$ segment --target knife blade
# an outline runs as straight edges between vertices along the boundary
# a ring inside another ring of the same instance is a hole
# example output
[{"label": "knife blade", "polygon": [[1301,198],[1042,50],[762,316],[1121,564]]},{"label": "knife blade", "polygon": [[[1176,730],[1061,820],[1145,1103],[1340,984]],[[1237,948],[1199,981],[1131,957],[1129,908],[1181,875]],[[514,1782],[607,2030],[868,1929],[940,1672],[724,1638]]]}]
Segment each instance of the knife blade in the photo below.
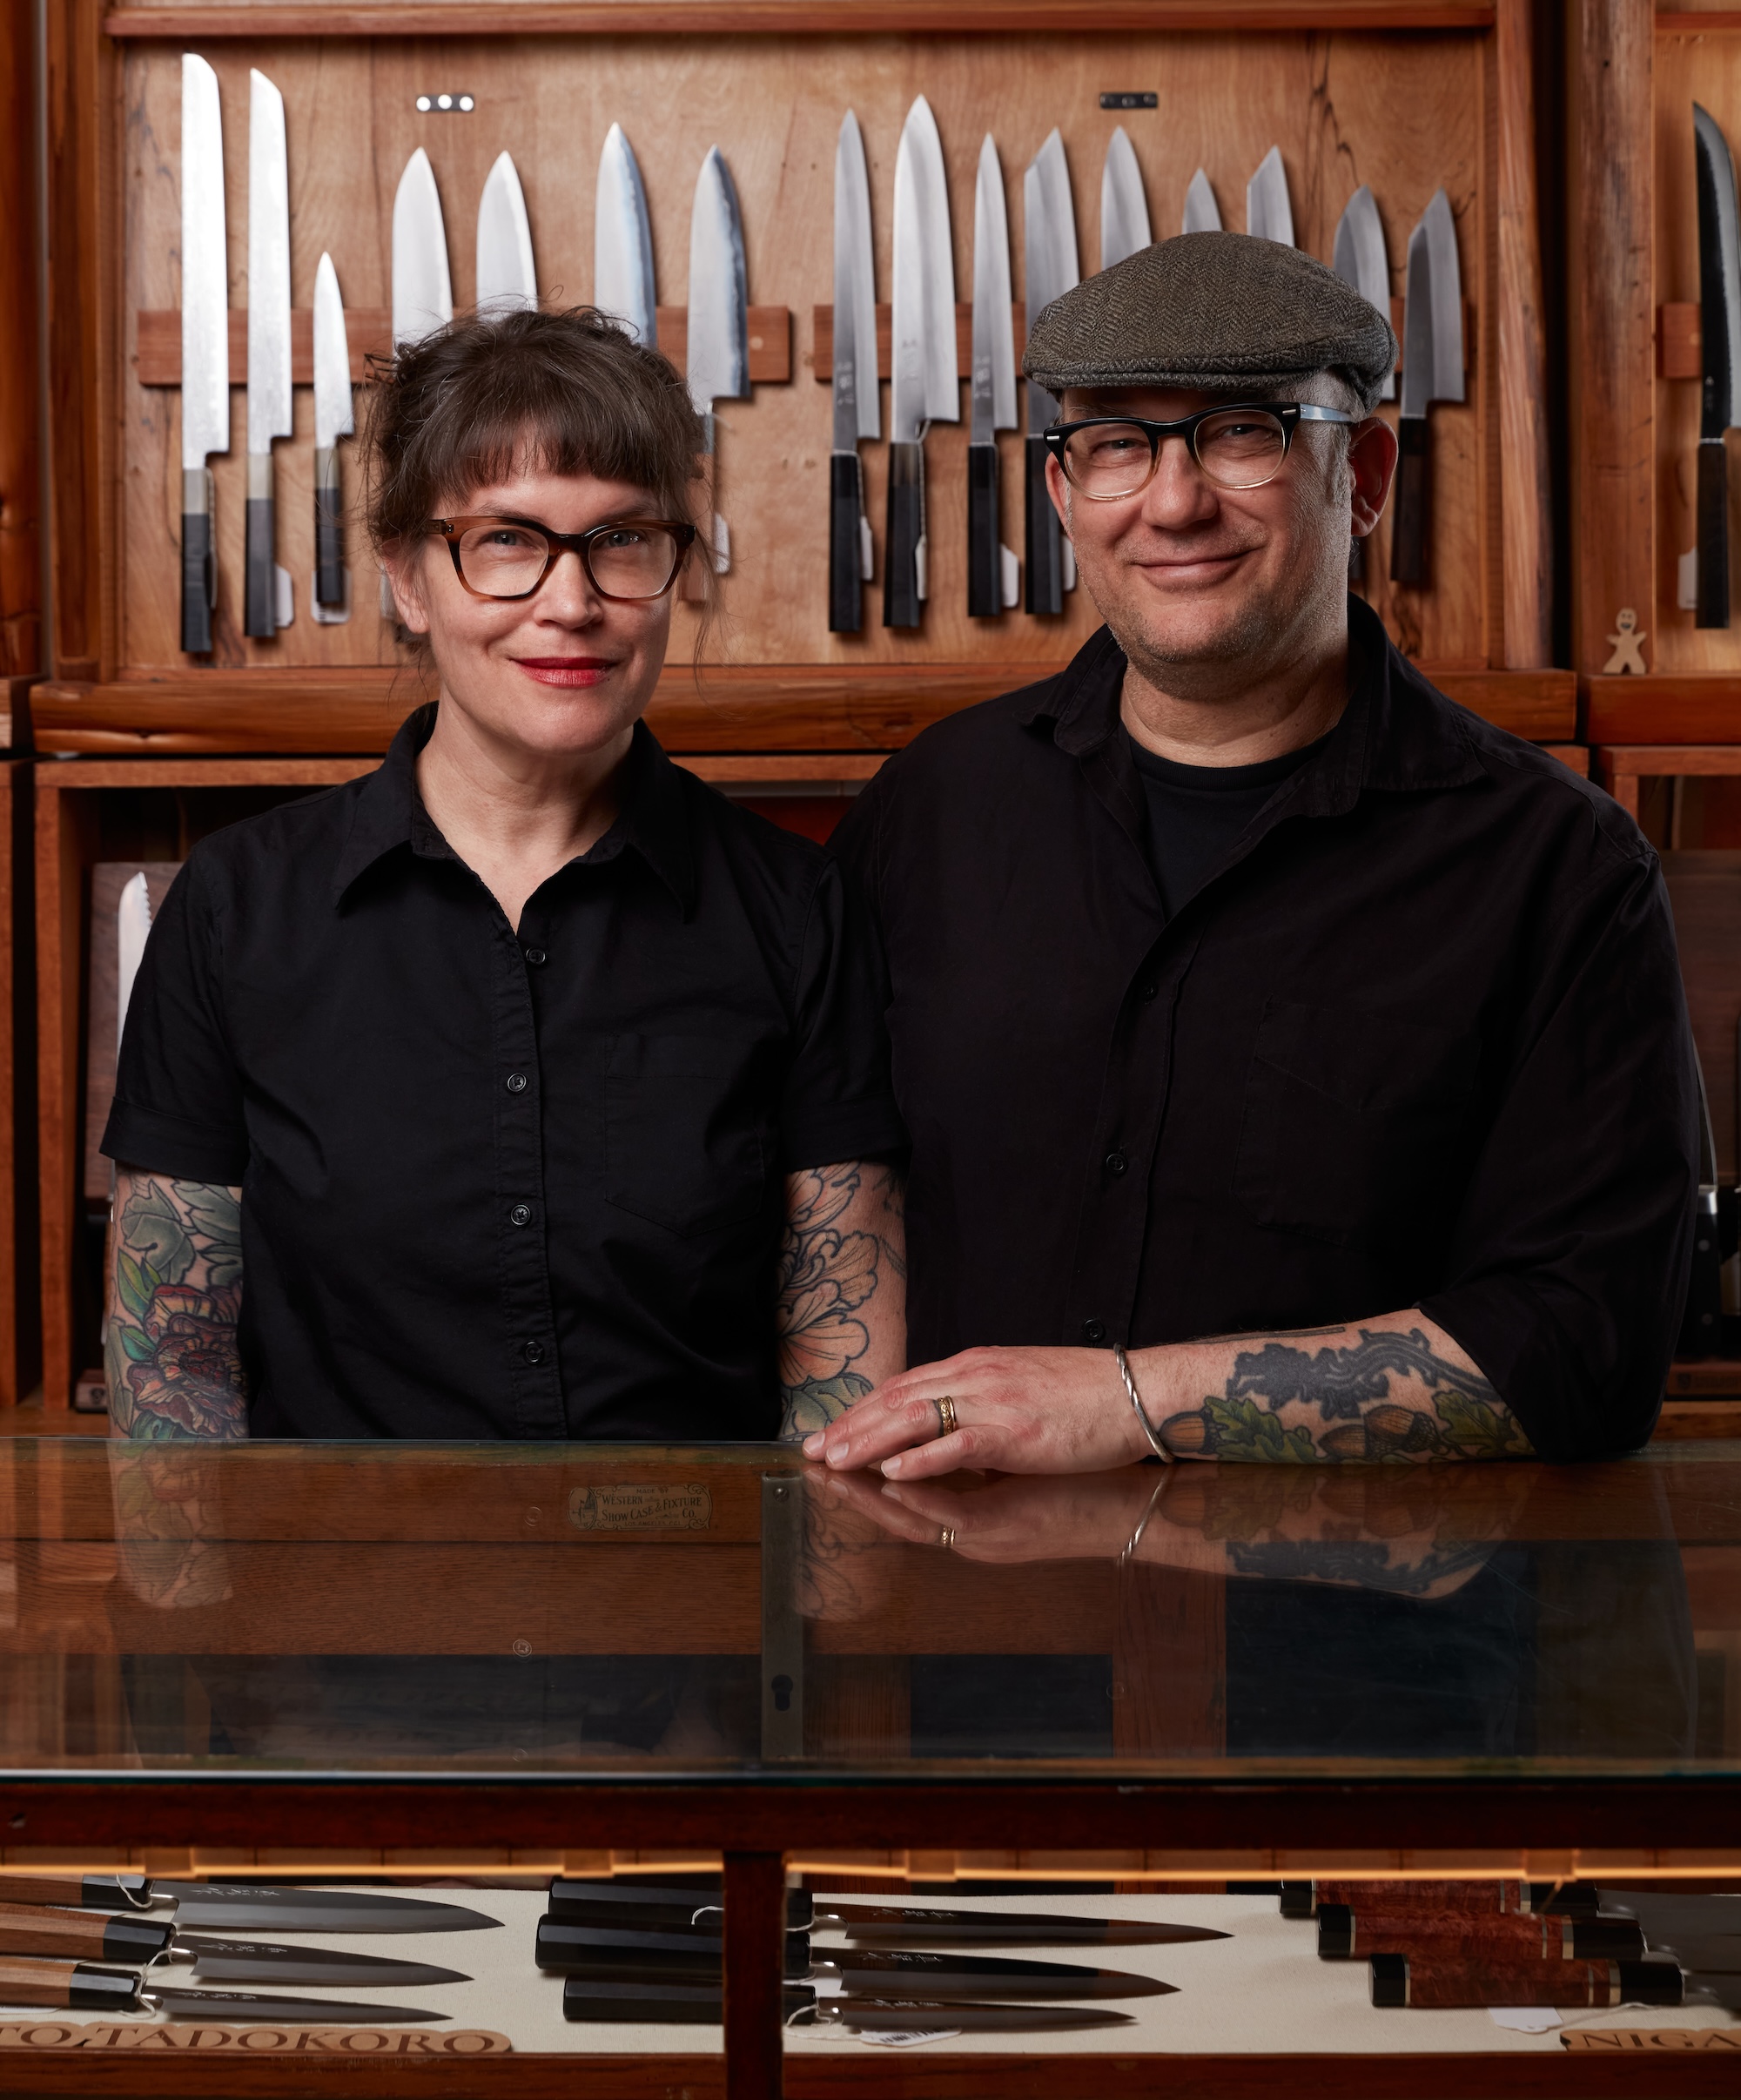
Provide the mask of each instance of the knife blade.
[{"label": "knife blade", "polygon": [[433,167],[421,146],[409,157],[394,196],[392,242],[392,328],[394,350],[418,340],[453,320],[453,300],[445,226]]},{"label": "knife blade", "polygon": [[715,502],[716,437],[714,404],[716,400],[747,398],[750,393],[748,367],[747,275],[740,208],[730,172],[716,145],[709,149],[698,177],[691,216],[686,379],[693,404],[703,422],[704,491],[702,500],[703,549],[685,569],[682,595],[694,602],[708,596],[708,565],[716,575],[729,572],[729,531]]},{"label": "knife blade", "polygon": [[1019,589],[1017,557],[1002,542],[999,463],[994,433],[1016,427],[1014,342],[1007,220],[1001,165],[993,137],[988,133],[983,141],[976,176],[973,260],[968,502],[968,611],[974,617],[995,617],[1016,603]]},{"label": "knife blade", "polygon": [[863,624],[863,584],[872,574],[872,551],[857,442],[880,436],[873,256],[868,175],[862,135],[854,111],[846,111],[837,141],[834,198],[834,279],[829,611],[830,631],[857,634]]},{"label": "knife blade", "polygon": [[[1337,225],[1333,252],[1333,265],[1335,273],[1375,306],[1388,326],[1390,319],[1390,278],[1382,226],[1370,186],[1363,185],[1354,193]],[[1380,396],[1384,400],[1395,398],[1395,372],[1386,374]]]},{"label": "knife blade", "polygon": [[212,481],[207,458],[230,450],[227,258],[220,102],[216,73],[205,59],[189,52],[183,55],[181,160],[182,498],[181,649],[191,655],[211,653],[217,588]]},{"label": "knife blade", "polygon": [[1181,230],[1185,233],[1222,231],[1222,223],[1218,205],[1206,172],[1200,166],[1193,175],[1187,189]]},{"label": "knife blade", "polygon": [[1741,1934],[1741,1896],[1694,1892],[1665,1893],[1602,1888],[1596,1893],[1601,1908],[1637,1917],[1648,1935],[1711,1937]]},{"label": "knife blade", "polygon": [[1726,628],[1730,623],[1730,565],[1725,431],[1734,421],[1736,360],[1741,353],[1741,232],[1738,231],[1737,182],[1732,155],[1724,133],[1705,109],[1694,103],[1694,120],[1701,320],[1702,380],[1697,460],[1696,628]]},{"label": "knife blade", "polygon": [[342,301],[331,256],[323,252],[317,266],[313,313],[313,350],[315,427],[314,483],[316,565],[314,590],[315,606],[341,618],[348,606],[348,582],[346,570],[342,495],[338,450],[339,439],[354,433],[354,415],[346,327]]},{"label": "knife blade", "polygon": [[117,908],[118,988],[117,1050],[123,1038],[132,987],[142,960],[151,923],[151,909],[148,883],[142,869],[131,877],[121,892]]},{"label": "knife blade", "polygon": [[[1077,284],[1079,279],[1071,182],[1060,132],[1054,127],[1025,172],[1024,189],[1026,326],[1030,335],[1045,306]],[[1074,585],[1073,553],[1065,537],[1045,481],[1046,448],[1042,433],[1060,414],[1060,404],[1032,379],[1026,381],[1025,512],[1026,519],[1026,611],[1045,617],[1063,613],[1063,593]]]},{"label": "knife blade", "polygon": [[1414,587],[1425,586],[1428,575],[1428,528],[1430,511],[1430,466],[1428,407],[1432,400],[1462,400],[1461,282],[1454,224],[1445,191],[1437,190],[1409,238],[1404,316],[1404,350],[1398,433],[1401,453],[1391,547],[1391,578]]},{"label": "knife blade", "polygon": [[883,622],[886,628],[917,629],[928,592],[928,548],[924,505],[924,434],[931,421],[959,421],[952,253],[948,196],[940,138],[926,98],[919,96],[908,111],[897,150],[894,189],[891,434]]},{"label": "knife blade", "polygon": [[0,1902],[42,1907],[62,1906],[171,1920],[178,1928],[212,1926],[232,1931],[400,1932],[495,1928],[501,1921],[458,1906],[376,1891],[360,1892],[318,1887],[180,1882],[131,1875],[46,1876],[0,1875]]},{"label": "knife blade", "polygon": [[299,2025],[425,2023],[447,2021],[448,2014],[394,2005],[239,1991],[192,1989],[162,1982],[153,1972],[100,1967],[84,1962],[0,1958],[0,2005],[39,2006],[111,2012],[165,2011],[238,2020],[264,2020]]},{"label": "knife blade", "polygon": [[642,178],[634,151],[619,123],[612,123],[602,152],[595,217],[595,306],[622,321],[637,341],[648,348],[657,348],[655,286],[650,219]]},{"label": "knife blade", "polygon": [[1139,166],[1132,143],[1122,125],[1114,129],[1106,153],[1101,191],[1101,240],[1100,267],[1102,271],[1152,244],[1150,224]]},{"label": "knife blade", "polygon": [[533,246],[522,188],[512,156],[504,150],[492,165],[480,199],[476,239],[476,305],[479,309],[501,313],[537,306],[538,299]]},{"label": "knife blade", "polygon": [[[970,2032],[1079,2032],[1134,2024],[1133,2016],[1099,2008],[984,2003],[847,1993],[821,1996],[805,1986],[788,1986],[783,1995],[783,2017],[788,2026],[840,2026],[854,2031],[906,2032],[951,2029]],[[575,2022],[719,2024],[723,2017],[723,1995],[718,1987],[602,1981],[570,1976],[563,1982],[564,2018]]]},{"label": "knife blade", "polygon": [[317,1985],[425,1988],[473,1981],[467,1974],[432,1964],[302,1945],[178,1935],[166,1957],[172,1962],[190,1963],[195,1977],[221,1982],[275,1982]]},{"label": "knife blade", "polygon": [[1279,147],[1272,146],[1250,179],[1247,193],[1247,234],[1290,246],[1296,246],[1287,178]]},{"label": "knife blade", "polygon": [[256,639],[274,638],[281,623],[279,571],[276,561],[272,441],[292,434],[291,301],[286,141],[282,94],[266,77],[251,70],[248,230],[249,286],[247,347],[247,490],[245,519],[245,633]]}]

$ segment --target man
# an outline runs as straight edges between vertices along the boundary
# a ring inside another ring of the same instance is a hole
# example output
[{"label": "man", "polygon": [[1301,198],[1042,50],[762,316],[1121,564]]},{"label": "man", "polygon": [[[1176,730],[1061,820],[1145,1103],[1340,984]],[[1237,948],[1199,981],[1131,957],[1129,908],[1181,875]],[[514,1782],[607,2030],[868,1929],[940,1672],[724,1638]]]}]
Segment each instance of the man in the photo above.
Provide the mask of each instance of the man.
[{"label": "man", "polygon": [[909,1362],[917,1364],[808,1440],[810,1456],[910,1481],[971,1465],[1016,1471],[1104,1468],[1150,1455],[1292,1460],[1599,1454],[1637,1446],[1652,1425],[1685,1291],[1695,1165],[1696,1082],[1669,912],[1655,856],[1625,814],[1554,759],[1454,706],[1404,660],[1345,586],[1350,541],[1372,533],[1396,466],[1396,439],[1370,412],[1396,350],[1385,320],[1328,270],[1291,247],[1217,232],[1160,244],[1068,293],[1039,316],[1024,370],[1061,400],[1049,486],[1104,626],[1059,675],[938,724],[886,766],[838,831],[837,849],[870,897],[890,960],[897,1095],[911,1134]]}]

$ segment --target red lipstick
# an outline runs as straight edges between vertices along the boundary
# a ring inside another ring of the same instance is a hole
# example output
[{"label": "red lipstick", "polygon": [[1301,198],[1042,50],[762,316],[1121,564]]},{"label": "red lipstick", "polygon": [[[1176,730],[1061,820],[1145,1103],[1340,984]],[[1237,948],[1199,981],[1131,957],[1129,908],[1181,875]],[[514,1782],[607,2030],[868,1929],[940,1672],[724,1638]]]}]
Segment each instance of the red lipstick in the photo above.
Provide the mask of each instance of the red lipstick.
[{"label": "red lipstick", "polygon": [[521,669],[538,683],[557,687],[582,688],[597,685],[617,667],[612,660],[577,656],[524,658],[513,659]]}]

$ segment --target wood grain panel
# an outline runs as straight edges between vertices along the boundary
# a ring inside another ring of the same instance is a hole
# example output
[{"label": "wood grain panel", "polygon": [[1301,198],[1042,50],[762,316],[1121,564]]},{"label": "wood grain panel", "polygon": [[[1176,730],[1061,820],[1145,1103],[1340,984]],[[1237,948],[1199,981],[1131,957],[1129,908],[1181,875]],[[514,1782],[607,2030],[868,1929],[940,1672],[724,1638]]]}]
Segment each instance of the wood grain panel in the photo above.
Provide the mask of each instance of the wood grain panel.
[{"label": "wood grain panel", "polygon": [[0,105],[8,114],[0,133],[0,192],[9,206],[0,216],[0,293],[7,319],[7,353],[0,361],[0,676],[30,674],[40,667],[41,544],[38,521],[41,486],[37,193],[36,12],[15,2],[0,18]]},{"label": "wood grain panel", "polygon": [[1657,376],[1662,379],[1697,380],[1702,377],[1702,337],[1701,308],[1693,301],[1664,303],[1657,309]]},{"label": "wood grain panel", "polygon": [[1712,744],[1741,739],[1741,676],[1657,674],[1644,677],[1633,676],[1585,678],[1578,682],[1583,738],[1590,744]]},{"label": "wood grain panel", "polygon": [[1547,420],[1546,345],[1536,172],[1535,0],[1500,0],[1496,27],[1497,176],[1495,195],[1499,286],[1497,384],[1502,516],[1503,660],[1511,668],[1536,668],[1549,663],[1554,556]]},{"label": "wood grain panel", "polygon": [[14,1046],[15,988],[15,932],[17,927],[14,859],[19,800],[29,798],[29,768],[11,762],[0,762],[0,1408],[12,1408],[19,1398],[20,1312],[17,1269],[18,1154],[17,1134],[22,1118],[30,1117],[33,1106],[20,1096]]}]

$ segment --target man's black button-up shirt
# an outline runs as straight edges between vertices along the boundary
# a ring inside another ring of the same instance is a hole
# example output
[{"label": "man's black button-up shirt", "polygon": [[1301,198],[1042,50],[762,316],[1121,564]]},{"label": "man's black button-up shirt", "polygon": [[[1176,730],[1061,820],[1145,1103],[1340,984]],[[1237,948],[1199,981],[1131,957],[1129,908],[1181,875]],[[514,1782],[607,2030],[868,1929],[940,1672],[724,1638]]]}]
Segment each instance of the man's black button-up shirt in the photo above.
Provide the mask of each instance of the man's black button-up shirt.
[{"label": "man's black button-up shirt", "polygon": [[1644,1439],[1657,1410],[1685,1290],[1696,1172],[1696,1083],[1669,908],[1654,852],[1615,803],[1549,757],[1483,723],[1441,696],[1389,644],[1375,616],[1350,604],[1355,673],[1349,706],[1315,757],[1281,784],[1170,922],[1150,871],[1144,792],[1119,715],[1125,657],[1103,629],[1057,677],[945,720],[884,767],[837,831],[835,845],[869,895],[888,955],[896,1094],[914,1145],[907,1203],[910,1360],[917,1363],[978,1344],[1162,1343],[1207,1334],[1304,1328],[1420,1305],[1470,1353],[1546,1457],[1620,1450]]},{"label": "man's black button-up shirt", "polygon": [[636,730],[619,820],[602,840],[540,886],[514,931],[483,883],[451,851],[416,795],[414,760],[434,722],[427,709],[411,717],[377,773],[228,829],[198,845],[164,903],[132,993],[105,1151],[144,1171],[243,1188],[243,1351],[251,1380],[254,1436],[719,1439],[776,1434],[775,1266],[787,1171],[897,1150],[905,1141],[890,1096],[874,944],[822,851],[740,810],[669,762],[643,725]]}]

